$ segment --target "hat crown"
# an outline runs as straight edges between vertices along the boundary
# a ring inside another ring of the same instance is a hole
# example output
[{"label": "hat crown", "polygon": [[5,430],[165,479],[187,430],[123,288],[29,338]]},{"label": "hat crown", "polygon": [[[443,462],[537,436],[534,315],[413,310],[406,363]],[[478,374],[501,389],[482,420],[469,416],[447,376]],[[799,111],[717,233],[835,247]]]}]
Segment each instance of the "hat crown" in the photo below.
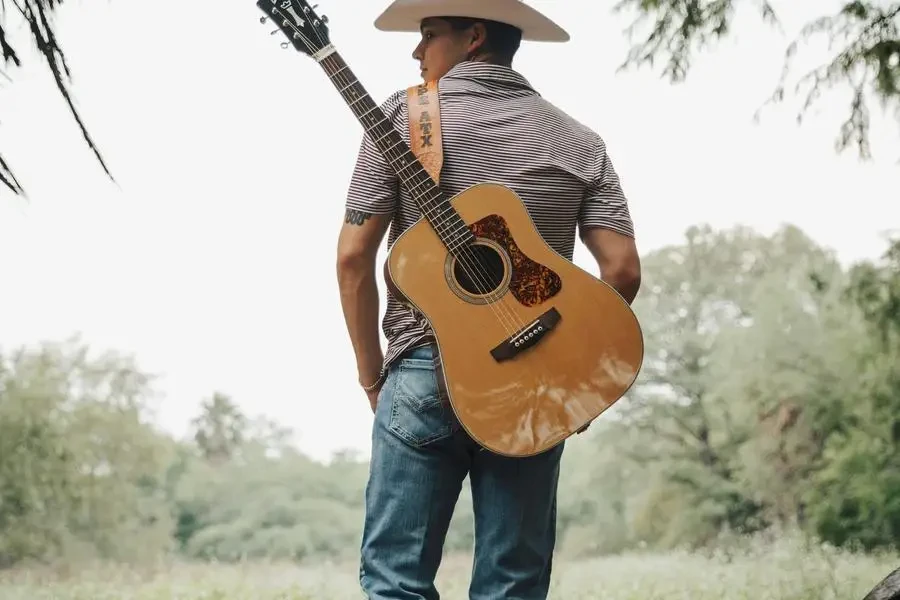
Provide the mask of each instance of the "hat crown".
[{"label": "hat crown", "polygon": [[394,0],[375,21],[375,27],[382,31],[401,32],[418,32],[423,19],[433,17],[464,17],[497,21],[516,27],[522,31],[522,39],[527,41],[564,42],[569,40],[569,34],[548,17],[521,0]]}]

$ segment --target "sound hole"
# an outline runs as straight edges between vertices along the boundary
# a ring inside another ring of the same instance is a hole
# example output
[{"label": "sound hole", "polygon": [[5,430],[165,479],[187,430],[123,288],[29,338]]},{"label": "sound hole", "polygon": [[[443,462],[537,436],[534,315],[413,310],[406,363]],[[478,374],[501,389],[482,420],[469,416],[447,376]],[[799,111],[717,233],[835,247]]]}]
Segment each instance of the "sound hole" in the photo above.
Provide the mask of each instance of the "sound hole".
[{"label": "sound hole", "polygon": [[498,250],[491,246],[478,243],[461,250],[454,263],[453,274],[458,284],[466,293],[476,296],[489,294],[501,286],[504,282],[505,268],[504,261]]}]

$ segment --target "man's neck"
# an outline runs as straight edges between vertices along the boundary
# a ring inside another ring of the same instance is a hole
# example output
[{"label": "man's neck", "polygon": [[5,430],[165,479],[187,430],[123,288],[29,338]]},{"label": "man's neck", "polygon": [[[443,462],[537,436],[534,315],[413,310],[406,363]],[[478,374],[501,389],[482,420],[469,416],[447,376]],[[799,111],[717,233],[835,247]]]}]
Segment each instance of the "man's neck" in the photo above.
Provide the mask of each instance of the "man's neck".
[{"label": "man's neck", "polygon": [[510,68],[512,67],[511,61],[502,60],[495,55],[489,54],[477,54],[468,59],[473,62],[477,62]]}]

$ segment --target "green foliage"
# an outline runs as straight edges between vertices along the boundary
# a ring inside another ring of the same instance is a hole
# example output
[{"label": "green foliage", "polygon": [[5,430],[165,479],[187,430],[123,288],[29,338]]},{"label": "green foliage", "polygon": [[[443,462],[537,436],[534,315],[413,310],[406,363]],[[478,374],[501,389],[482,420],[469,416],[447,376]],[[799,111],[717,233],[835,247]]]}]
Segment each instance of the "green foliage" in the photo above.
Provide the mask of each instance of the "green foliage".
[{"label": "green foliage", "polygon": [[194,439],[205,459],[214,462],[228,461],[241,446],[246,425],[246,419],[229,397],[219,393],[214,393],[212,398],[202,404],[201,414],[191,422],[195,430]]},{"label": "green foliage", "polygon": [[811,520],[823,538],[837,544],[855,544],[867,549],[897,544],[900,539],[900,451],[900,241],[896,241],[886,254],[882,265],[867,263],[856,266],[852,271],[848,296],[859,306],[867,321],[869,338],[873,342],[868,352],[860,354],[861,360],[856,364],[857,388],[850,393],[848,417],[855,427],[845,429],[829,440],[822,469],[815,474],[808,494]]},{"label": "green foliage", "polygon": [[568,446],[564,455],[559,487],[558,527],[562,533],[566,552],[576,556],[612,554],[634,547],[634,541],[629,525],[629,498],[642,490],[645,484],[632,476],[641,473],[629,462],[623,460],[616,448],[628,443],[628,431],[600,419],[588,431]]},{"label": "green foliage", "polygon": [[180,477],[175,496],[180,523],[190,523],[180,530],[183,552],[188,557],[229,561],[248,559],[301,560],[311,557],[340,557],[356,547],[362,518],[365,466],[361,463],[338,465],[329,468],[292,451],[277,458],[267,457],[264,451],[246,451],[240,458],[220,466],[197,461]]},{"label": "green foliage", "polygon": [[[753,460],[760,452],[747,452],[756,444],[769,444],[768,436],[760,435],[760,420],[787,400],[804,402],[798,395],[814,383],[820,360],[802,356],[816,351],[815,340],[808,335],[818,328],[817,317],[802,318],[818,294],[813,276],[832,280],[840,269],[831,258],[795,228],[785,228],[770,239],[743,228],[717,233],[708,228],[691,228],[684,245],[659,250],[644,259],[644,291],[634,307],[643,321],[648,351],[644,369],[635,391],[622,407],[624,421],[643,436],[630,454],[662,489],[649,493],[649,512],[662,495],[684,495],[686,500],[667,503],[681,516],[667,520],[669,531],[657,531],[658,525],[647,525],[661,543],[704,543],[723,527],[750,532],[770,524],[769,504],[778,493],[762,494],[761,480],[778,481],[769,468],[755,474]],[[803,359],[818,367],[806,374],[787,367]],[[793,328],[810,345],[782,336]]]},{"label": "green foliage", "polygon": [[810,517],[822,537],[838,545],[858,545],[867,550],[897,543],[900,538],[900,468],[897,464],[898,443],[891,438],[889,429],[883,425],[864,432],[857,430],[835,437],[828,449],[826,466],[815,475],[815,485],[809,492]]},{"label": "green foliage", "polygon": [[900,345],[900,240],[895,240],[883,257],[883,264],[879,265],[866,262],[854,266],[850,274],[852,283],[848,290],[848,295],[860,308],[871,325],[871,330],[884,351],[896,350]]},{"label": "green foliage", "polygon": [[[0,357],[0,532],[0,564],[26,559],[70,558],[74,553],[139,558],[165,551],[169,545],[168,513],[158,485],[167,460],[168,441],[145,423],[144,414],[150,392],[148,379],[127,360],[114,354],[94,358],[76,340],[64,344],[44,346],[36,350],[22,350]],[[127,542],[132,535],[144,540],[140,546]]]},{"label": "green foliage", "polygon": [[[854,144],[861,158],[872,157],[869,142],[871,100],[876,100],[900,121],[900,3],[874,0],[848,0],[835,14],[822,16],[809,22],[786,48],[782,75],[770,100],[775,103],[783,101],[788,78],[801,45],[809,45],[819,39],[827,40],[831,59],[803,75],[794,83],[794,92],[806,94],[798,120],[826,93],[841,85],[850,91],[849,116],[840,126],[836,144],[839,152]],[[632,46],[621,68],[638,67],[659,61],[664,63],[661,74],[674,83],[685,81],[697,52],[710,47],[732,34],[738,9],[752,5],[765,23],[775,26],[780,24],[773,4],[766,0],[743,2],[736,0],[618,0],[615,11],[631,10],[637,16],[626,31],[632,36],[646,24],[648,30],[642,40]]]}]

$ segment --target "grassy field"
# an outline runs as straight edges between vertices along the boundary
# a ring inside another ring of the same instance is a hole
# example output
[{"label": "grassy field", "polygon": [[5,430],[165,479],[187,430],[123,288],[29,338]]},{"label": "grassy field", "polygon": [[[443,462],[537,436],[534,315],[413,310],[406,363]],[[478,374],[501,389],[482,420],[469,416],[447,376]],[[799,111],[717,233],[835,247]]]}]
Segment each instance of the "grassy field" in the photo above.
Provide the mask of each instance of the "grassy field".
[{"label": "grassy field", "polygon": [[[783,543],[743,551],[736,555],[722,551],[707,556],[684,553],[632,555],[586,560],[557,560],[551,598],[568,600],[831,600],[859,600],[900,562],[900,556],[856,556],[819,547],[808,547],[799,542]],[[355,563],[323,564],[301,566],[252,564],[230,565],[175,565],[162,568],[137,570],[114,567],[84,569],[71,573],[30,570],[11,571],[0,575],[0,600],[345,600],[363,597],[357,585]],[[441,598],[465,600],[471,559],[463,555],[447,558],[438,577]]]}]

